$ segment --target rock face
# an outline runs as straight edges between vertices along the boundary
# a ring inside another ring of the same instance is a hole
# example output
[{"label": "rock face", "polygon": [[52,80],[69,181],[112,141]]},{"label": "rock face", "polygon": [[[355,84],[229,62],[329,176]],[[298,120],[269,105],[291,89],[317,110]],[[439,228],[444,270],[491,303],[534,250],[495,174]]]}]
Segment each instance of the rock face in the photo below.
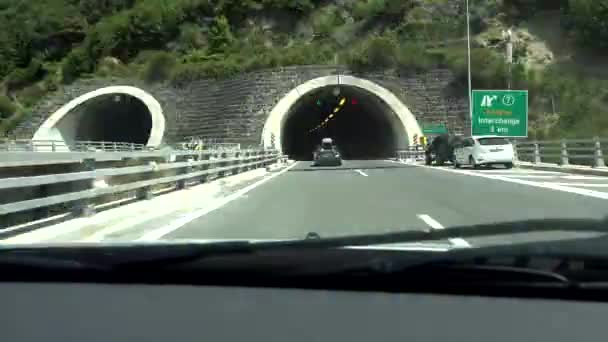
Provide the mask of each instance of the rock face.
[{"label": "rock face", "polygon": [[296,86],[314,78],[338,74],[347,74],[370,80],[391,91],[407,106],[420,122],[446,122],[451,132],[460,133],[467,132],[470,124],[468,118],[468,107],[465,88],[454,91],[452,85],[454,78],[450,71],[441,69],[423,73],[413,73],[406,75],[399,75],[392,71],[367,73],[355,73],[345,68],[329,66],[295,66],[247,73],[227,80],[202,80],[193,82],[181,88],[177,88],[166,85],[147,85],[135,80],[115,79],[97,79],[81,80],[65,88],[40,102],[29,120],[20,124],[13,134],[25,138],[31,137],[48,116],[70,100],[96,89],[112,85],[127,85],[141,88],[155,97],[162,104],[166,120],[165,142],[179,141],[190,136],[199,136],[248,145],[258,145],[266,118],[279,100]]}]

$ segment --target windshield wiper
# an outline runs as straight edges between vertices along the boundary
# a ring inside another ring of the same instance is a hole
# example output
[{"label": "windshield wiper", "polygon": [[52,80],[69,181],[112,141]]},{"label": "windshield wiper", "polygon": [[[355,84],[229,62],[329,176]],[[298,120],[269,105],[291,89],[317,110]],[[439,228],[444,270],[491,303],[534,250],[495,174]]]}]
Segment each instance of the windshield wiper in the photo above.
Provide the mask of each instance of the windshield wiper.
[{"label": "windshield wiper", "polygon": [[199,244],[132,244],[113,246],[77,246],[79,245],[41,248],[29,246],[25,248],[15,247],[6,247],[0,248],[0,269],[9,269],[64,270],[119,271],[137,269],[141,270],[151,267],[157,269],[161,267],[182,264],[203,259],[209,256],[231,255],[252,253],[251,243],[245,240]]},{"label": "windshield wiper", "polygon": [[389,233],[334,237],[324,237],[320,234],[313,232],[308,234],[316,238],[301,240],[256,242],[256,250],[266,249],[299,248],[334,248],[356,246],[361,246],[432,241],[455,238],[464,238],[492,236],[554,231],[608,233],[608,218],[603,220],[585,219],[546,219],[484,224],[446,228],[439,230],[413,230]]}]

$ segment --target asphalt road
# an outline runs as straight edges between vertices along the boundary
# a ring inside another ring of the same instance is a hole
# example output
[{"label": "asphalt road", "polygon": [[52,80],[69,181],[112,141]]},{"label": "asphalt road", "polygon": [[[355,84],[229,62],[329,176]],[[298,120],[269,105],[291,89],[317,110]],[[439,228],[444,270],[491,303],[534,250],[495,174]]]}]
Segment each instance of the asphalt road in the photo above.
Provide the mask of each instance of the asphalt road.
[{"label": "asphalt road", "polygon": [[[513,169],[480,170],[427,167],[390,161],[372,161],[345,161],[342,167],[311,167],[309,162],[298,162],[280,173],[250,179],[247,184],[223,191],[223,199],[215,200],[212,205],[195,205],[199,195],[174,193],[170,203],[180,210],[172,214],[138,214],[135,208],[127,219],[113,224],[122,225],[120,229],[98,223],[87,225],[87,231],[74,230],[69,234],[55,236],[53,241],[111,241],[201,239],[269,239],[304,238],[308,232],[315,232],[325,237],[413,230],[439,229],[456,226],[550,218],[603,218],[608,216],[608,177],[573,175],[555,172]],[[557,232],[532,234],[506,235],[469,239],[453,239],[436,243],[461,247],[529,241],[594,236],[592,233]],[[95,234],[101,229],[111,230],[108,234]],[[138,221],[130,227],[126,222],[130,220]],[[91,240],[91,235],[102,236]],[[159,211],[166,205],[157,205]],[[147,205],[138,201],[139,206]]]},{"label": "asphalt road", "polygon": [[[300,238],[313,231],[323,236],[335,236],[423,229],[547,218],[602,218],[608,215],[608,203],[606,199],[485,177],[488,173],[494,177],[521,177],[540,176],[563,177],[568,175],[518,170],[468,170],[456,171],[408,165],[387,161],[346,161],[341,168],[311,168],[308,163],[301,162],[283,174],[220,208],[188,223],[162,237],[166,239],[264,238]],[[476,239],[465,242],[471,244],[483,244],[497,242],[569,237],[576,234],[563,232],[552,234],[544,233]],[[608,179],[583,179],[578,176],[576,183],[608,184]],[[544,182],[551,180],[559,182],[559,178],[535,178]],[[462,244],[462,241],[450,241],[454,244]]]}]

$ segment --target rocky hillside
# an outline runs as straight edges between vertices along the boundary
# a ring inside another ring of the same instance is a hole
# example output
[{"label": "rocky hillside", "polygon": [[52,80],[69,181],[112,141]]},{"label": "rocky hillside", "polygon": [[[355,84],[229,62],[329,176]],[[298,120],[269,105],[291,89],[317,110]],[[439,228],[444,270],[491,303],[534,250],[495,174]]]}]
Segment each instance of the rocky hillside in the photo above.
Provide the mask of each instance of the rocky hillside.
[{"label": "rocky hillside", "polygon": [[[151,83],[168,82],[176,86],[201,78],[226,78],[244,72],[278,66],[320,64],[346,64],[355,69],[370,70],[379,69],[420,70],[446,66],[459,75],[456,88],[466,97],[466,27],[464,1],[444,0],[133,0],[40,0],[34,1],[0,0],[0,129],[10,131],[20,120],[27,120],[32,107],[46,94],[58,91],[78,78],[128,77]],[[529,89],[532,126],[531,133],[534,137],[608,135],[608,83],[608,69],[605,54],[608,49],[608,0],[471,0],[471,28],[473,36],[472,67],[474,88],[505,88],[507,79],[502,30],[510,28],[515,34],[515,65],[512,70],[513,88]]]}]

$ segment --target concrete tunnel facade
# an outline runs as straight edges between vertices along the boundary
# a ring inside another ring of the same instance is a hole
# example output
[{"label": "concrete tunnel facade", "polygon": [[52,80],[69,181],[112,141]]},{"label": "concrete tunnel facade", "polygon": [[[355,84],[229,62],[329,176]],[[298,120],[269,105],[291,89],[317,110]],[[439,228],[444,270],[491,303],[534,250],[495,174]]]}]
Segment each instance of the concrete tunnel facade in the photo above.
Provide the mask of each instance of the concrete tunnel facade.
[{"label": "concrete tunnel facade", "polygon": [[[294,159],[309,159],[316,143],[324,136],[332,137],[340,149],[345,158],[358,159],[368,159],[392,157],[397,149],[403,149],[410,145],[411,136],[423,134],[414,114],[393,93],[381,86],[368,80],[348,75],[332,75],[315,78],[297,86],[280,99],[271,111],[265,123],[262,133],[262,146],[269,148],[273,146]],[[332,113],[332,100],[346,98],[347,106],[335,114],[330,122],[322,129],[310,134],[309,129],[324,120],[325,115]],[[329,107],[320,109],[324,102],[329,102]],[[317,102],[321,102],[320,106],[314,107]]]},{"label": "concrete tunnel facade", "polygon": [[130,142],[153,147],[159,146],[162,142],[165,129],[165,117],[160,103],[150,94],[140,88],[129,86],[109,86],[89,92],[74,99],[65,104],[52,114],[38,129],[33,136],[33,140],[56,140],[70,144],[76,141],[99,141]]},{"label": "concrete tunnel facade", "polygon": [[[332,137],[347,159],[370,159],[394,156],[394,150],[408,147],[412,136],[422,134],[416,118],[411,112],[393,93],[381,86],[364,78],[336,74],[314,78],[295,87],[286,94],[275,99],[271,111],[257,129],[262,145],[267,148],[274,147],[296,159],[305,159],[312,155],[313,145],[326,136]],[[69,101],[49,116],[34,134],[33,140],[61,140],[69,144],[78,140],[132,142],[154,147],[161,145],[165,137],[166,126],[176,124],[167,120],[161,104],[149,93],[137,87],[120,85],[104,87],[89,92]],[[312,133],[308,131],[321,122],[326,115],[331,113],[334,102],[341,98],[346,98],[348,103],[323,130]],[[315,106],[315,101],[322,101],[324,106]],[[350,100],[357,101],[355,106]]]}]

